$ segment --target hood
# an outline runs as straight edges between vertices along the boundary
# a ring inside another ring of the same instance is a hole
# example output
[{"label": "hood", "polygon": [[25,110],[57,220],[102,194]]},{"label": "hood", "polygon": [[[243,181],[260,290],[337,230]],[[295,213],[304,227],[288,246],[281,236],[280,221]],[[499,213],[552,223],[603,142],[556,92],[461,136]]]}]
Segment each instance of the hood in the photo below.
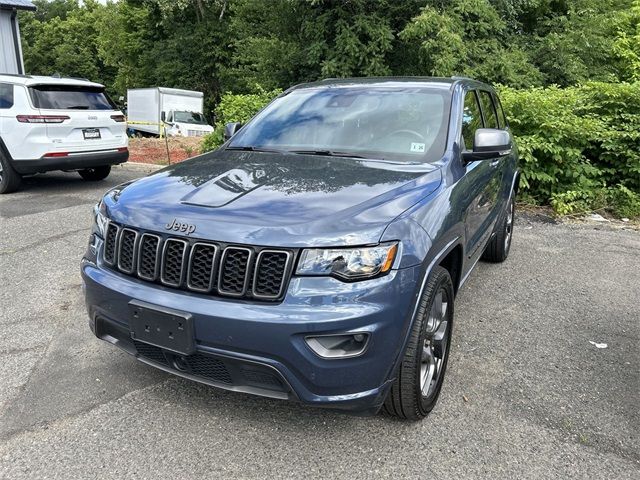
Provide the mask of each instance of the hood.
[{"label": "hood", "polygon": [[428,164],[410,165],[368,160],[275,153],[226,151],[220,150],[167,168],[149,176],[113,189],[104,197],[109,216],[119,223],[162,233],[169,231],[172,224],[188,224],[191,237],[233,243],[273,246],[294,247],[367,244],[377,242],[388,224],[404,211],[437,189],[441,182],[441,175],[437,166]]}]

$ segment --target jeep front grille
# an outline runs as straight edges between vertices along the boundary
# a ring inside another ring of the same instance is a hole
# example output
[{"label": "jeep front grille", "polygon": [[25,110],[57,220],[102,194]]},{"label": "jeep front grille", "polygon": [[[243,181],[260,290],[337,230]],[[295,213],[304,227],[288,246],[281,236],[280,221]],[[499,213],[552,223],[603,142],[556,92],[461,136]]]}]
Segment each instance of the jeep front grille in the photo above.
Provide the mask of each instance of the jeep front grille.
[{"label": "jeep front grille", "polygon": [[167,237],[147,232],[141,232],[129,227],[123,227],[111,222],[107,228],[103,250],[103,259],[105,264],[115,270],[147,281],[160,283],[165,286],[214,295],[261,300],[279,300],[284,294],[293,262],[294,252],[286,250],[221,244],[183,238]]}]

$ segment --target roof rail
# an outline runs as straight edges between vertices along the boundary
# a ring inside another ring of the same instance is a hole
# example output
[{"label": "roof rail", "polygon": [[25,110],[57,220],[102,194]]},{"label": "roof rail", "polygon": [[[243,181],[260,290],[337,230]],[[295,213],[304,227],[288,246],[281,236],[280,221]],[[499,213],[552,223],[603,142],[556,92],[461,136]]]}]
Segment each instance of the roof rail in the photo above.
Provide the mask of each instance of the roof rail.
[{"label": "roof rail", "polygon": [[[57,72],[50,75],[39,75],[39,77],[46,77],[58,79],[64,79],[85,81],[87,82],[96,83],[98,83],[83,77],[73,77],[63,76],[58,72]],[[34,78],[34,77],[26,75],[22,76],[25,78]],[[19,75],[17,76],[21,76],[23,75]]]},{"label": "roof rail", "polygon": [[5,73],[0,73],[1,76],[8,76],[22,78],[33,78],[29,75],[23,74]]}]

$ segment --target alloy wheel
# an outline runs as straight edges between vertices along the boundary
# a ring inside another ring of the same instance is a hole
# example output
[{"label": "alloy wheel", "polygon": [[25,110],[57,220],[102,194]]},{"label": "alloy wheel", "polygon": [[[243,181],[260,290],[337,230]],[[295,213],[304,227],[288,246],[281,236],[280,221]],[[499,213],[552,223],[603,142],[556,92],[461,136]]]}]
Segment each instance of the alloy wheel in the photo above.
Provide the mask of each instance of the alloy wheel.
[{"label": "alloy wheel", "polygon": [[449,301],[445,288],[440,288],[435,297],[428,315],[426,323],[426,329],[422,352],[420,370],[420,388],[423,397],[430,397],[436,391],[441,380],[445,362],[447,345],[448,345],[449,325],[447,314],[447,309]]},{"label": "alloy wheel", "polygon": [[504,244],[505,252],[509,248],[511,240],[513,228],[514,213],[515,205],[513,200],[511,200],[509,206],[507,214],[505,229],[505,235]]}]

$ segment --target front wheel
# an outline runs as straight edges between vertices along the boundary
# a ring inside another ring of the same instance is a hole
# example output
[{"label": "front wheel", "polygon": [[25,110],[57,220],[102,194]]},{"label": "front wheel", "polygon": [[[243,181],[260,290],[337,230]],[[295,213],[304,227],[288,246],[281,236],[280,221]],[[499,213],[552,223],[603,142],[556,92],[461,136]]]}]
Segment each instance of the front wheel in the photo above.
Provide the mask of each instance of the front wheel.
[{"label": "front wheel", "polygon": [[111,170],[111,166],[107,165],[108,166],[102,166],[96,167],[80,170],[78,172],[83,179],[87,181],[99,181],[105,179],[109,175]]},{"label": "front wheel", "polygon": [[433,269],[423,293],[412,329],[408,345],[397,376],[385,401],[383,409],[390,415],[409,420],[420,420],[426,417],[436,405],[442,386],[447,366],[453,321],[454,293],[453,284],[448,271],[438,265]]}]

